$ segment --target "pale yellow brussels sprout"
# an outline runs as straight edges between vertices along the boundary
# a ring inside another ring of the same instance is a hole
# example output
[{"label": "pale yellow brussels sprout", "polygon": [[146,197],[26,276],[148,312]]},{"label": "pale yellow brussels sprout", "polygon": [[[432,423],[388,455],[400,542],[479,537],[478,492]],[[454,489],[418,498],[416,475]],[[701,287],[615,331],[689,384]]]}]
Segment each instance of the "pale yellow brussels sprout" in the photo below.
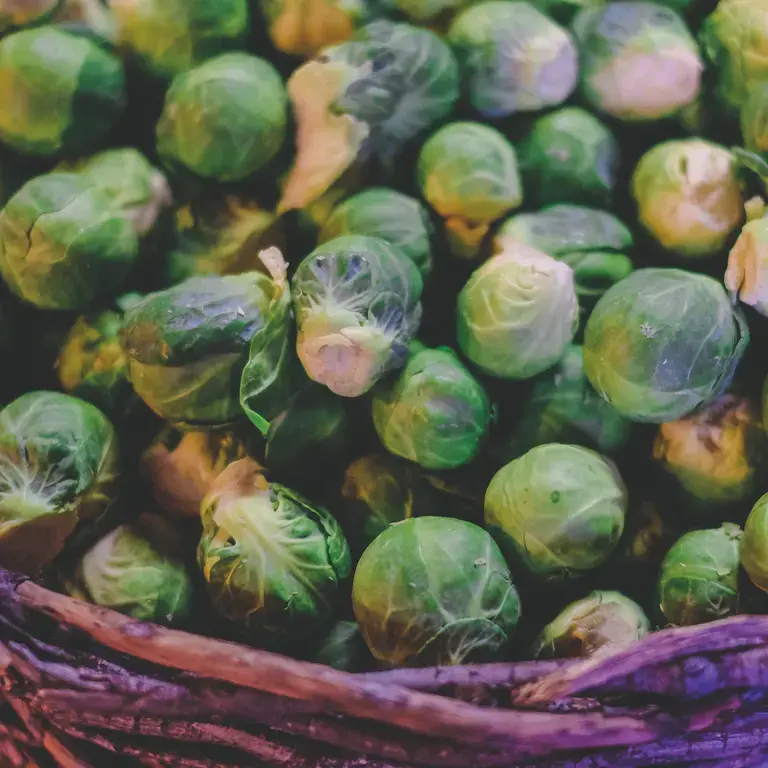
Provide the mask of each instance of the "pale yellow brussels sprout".
[{"label": "pale yellow brussels sprout", "polygon": [[575,334],[578,324],[578,308],[573,271],[568,265],[524,244],[503,239],[499,240],[504,249],[486,262],[474,272],[458,296],[457,329],[458,343],[465,356],[476,366],[487,374],[506,379],[526,379],[538,374],[554,365],[562,357]]},{"label": "pale yellow brussels sprout", "polygon": [[725,147],[699,139],[668,140],[656,145],[641,158],[632,178],[632,193],[637,203],[639,219],[643,225],[664,248],[680,256],[694,259],[712,256],[725,247],[731,235],[744,220],[744,203],[733,156]]},{"label": "pale yellow brussels sprout", "polygon": [[752,307],[762,315],[768,316],[768,218],[762,218],[747,222],[729,255],[727,268],[724,281],[727,289],[737,295],[742,302]]}]

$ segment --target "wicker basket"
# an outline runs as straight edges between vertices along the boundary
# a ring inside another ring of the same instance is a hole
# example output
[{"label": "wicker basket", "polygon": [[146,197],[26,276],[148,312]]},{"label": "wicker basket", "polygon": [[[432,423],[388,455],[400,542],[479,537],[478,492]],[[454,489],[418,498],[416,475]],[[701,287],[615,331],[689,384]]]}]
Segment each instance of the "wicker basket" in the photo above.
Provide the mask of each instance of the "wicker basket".
[{"label": "wicker basket", "polygon": [[188,768],[287,766],[295,768],[389,768],[400,766],[449,766],[457,768],[633,768],[637,766],[693,766],[727,768],[768,765],[768,618],[743,616],[695,628],[661,631],[632,646],[583,661],[498,664],[353,675],[225,642],[157,627],[56,594],[22,577],[0,570],[0,767],[181,766]]}]

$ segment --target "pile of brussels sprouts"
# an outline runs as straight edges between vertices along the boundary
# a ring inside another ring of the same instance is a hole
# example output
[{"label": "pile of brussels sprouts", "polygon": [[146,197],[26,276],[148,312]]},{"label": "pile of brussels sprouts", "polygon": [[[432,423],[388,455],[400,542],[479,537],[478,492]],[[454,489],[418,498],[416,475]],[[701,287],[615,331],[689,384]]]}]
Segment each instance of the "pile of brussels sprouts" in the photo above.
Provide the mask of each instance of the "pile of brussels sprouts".
[{"label": "pile of brussels sprouts", "polygon": [[0,565],[73,596],[129,615],[353,670],[591,654],[669,625],[690,626],[744,612],[768,612],[768,304],[768,0],[204,0],[0,0],[0,347],[5,363],[0,385]]}]

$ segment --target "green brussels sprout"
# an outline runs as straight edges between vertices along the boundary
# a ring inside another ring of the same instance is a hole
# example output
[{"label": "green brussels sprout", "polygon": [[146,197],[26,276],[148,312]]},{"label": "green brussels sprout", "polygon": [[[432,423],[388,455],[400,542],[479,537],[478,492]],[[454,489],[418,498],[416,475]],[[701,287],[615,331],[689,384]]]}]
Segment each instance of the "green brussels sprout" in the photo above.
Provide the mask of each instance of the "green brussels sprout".
[{"label": "green brussels sprout", "polygon": [[616,186],[619,157],[618,143],[609,129],[593,115],[578,107],[566,107],[538,119],[527,136],[518,146],[519,163],[523,178],[526,200],[537,206],[571,202],[599,205],[609,204]]},{"label": "green brussels sprout", "polygon": [[388,188],[370,188],[344,200],[335,208],[320,231],[319,240],[321,244],[344,235],[360,235],[380,238],[396,245],[416,264],[423,278],[427,278],[432,271],[432,251],[431,242],[433,230],[427,209],[417,200]]},{"label": "green brussels sprout", "polygon": [[247,0],[218,0],[214,4],[207,0],[107,0],[116,24],[116,43],[123,51],[134,56],[152,73],[164,78],[170,78],[193,67],[218,54],[242,47],[249,30],[249,9]]},{"label": "green brussels sprout", "polygon": [[278,71],[266,60],[243,53],[230,53],[221,55],[175,77],[166,95],[163,111],[157,126],[157,146],[159,154],[168,165],[174,168],[179,166],[203,178],[221,181],[238,181],[250,176],[263,168],[280,150],[286,138],[287,95]]},{"label": "green brussels sprout", "polygon": [[123,70],[118,59],[87,37],[69,33],[51,25],[12,33],[0,41],[0,139],[13,149],[30,154],[43,156],[85,153],[100,145],[121,116],[125,106],[125,86]]},{"label": "green brussels sprout", "polygon": [[642,609],[637,603],[618,592],[610,591],[595,591],[588,596],[569,605],[550,623],[544,627],[534,644],[533,653],[534,658],[573,657],[587,657],[604,648],[615,648],[628,645],[641,638],[650,631],[650,623]]},{"label": "green brussels sprout", "polygon": [[633,247],[632,233],[618,218],[607,212],[570,204],[562,204],[549,207],[535,213],[517,214],[506,220],[498,230],[494,244],[496,250],[502,250],[508,241],[520,242],[537,249],[570,266],[574,273],[575,289],[580,305],[589,306],[614,284],[628,276],[634,269],[631,259],[623,252]]},{"label": "green brussels sprout", "polygon": [[416,333],[421,317],[422,279],[416,266],[399,247],[378,238],[348,235],[330,241],[318,247],[300,263],[293,278],[292,289],[298,329],[297,352],[308,376],[338,395],[352,398],[365,393],[387,372],[401,366],[405,362],[408,344]]},{"label": "green brussels sprout", "polygon": [[517,423],[507,428],[492,447],[493,456],[503,465],[521,456],[532,448],[549,443],[566,443],[582,445],[604,454],[618,453],[628,442],[632,433],[632,424],[593,390],[584,371],[582,346],[569,345],[558,363],[534,382],[532,389],[520,406],[516,404],[521,415]]},{"label": "green brussels sprout", "polygon": [[312,661],[317,664],[322,664],[341,671],[350,672],[361,672],[370,667],[373,660],[363,638],[357,623],[353,621],[339,621],[333,627],[314,656]]},{"label": "green brussels sprout", "polygon": [[715,9],[705,20],[700,35],[703,52],[711,64],[711,70],[717,75],[717,93],[722,104],[734,113],[742,105],[750,89],[768,77],[768,61],[764,54],[765,41],[768,37],[768,2],[764,0],[719,0]]},{"label": "green brussels sprout", "polygon": [[85,309],[97,299],[113,295],[121,286],[138,257],[139,249],[138,239],[130,219],[113,205],[109,197],[80,174],[54,172],[33,178],[14,195],[0,214],[0,273],[8,286],[17,296],[41,308],[79,310]]},{"label": "green brussels sprout", "polygon": [[0,4],[0,34],[4,34],[8,31],[43,24],[52,19],[65,4],[67,0],[3,0]]},{"label": "green brussels sprout", "polygon": [[594,389],[626,417],[639,422],[660,423],[676,420],[720,396],[725,390],[749,342],[749,330],[743,317],[733,306],[722,286],[710,277],[674,269],[639,269],[608,290],[598,302],[586,325],[584,344],[584,364],[586,373]]},{"label": "green brussels sprout", "polygon": [[350,550],[338,524],[326,510],[312,506],[298,494],[283,486],[267,482],[257,464],[246,459],[232,463],[216,480],[202,507],[203,532],[198,551],[198,558],[215,610],[226,619],[240,623],[252,641],[264,646],[283,648],[301,643],[328,628],[334,613],[341,585],[351,574]]},{"label": "green brussels sprout", "polygon": [[223,197],[209,196],[190,203],[176,211],[176,225],[179,235],[175,248],[168,255],[166,279],[170,286],[191,277],[206,275],[226,275],[239,274],[261,268],[258,253],[270,247],[283,247],[285,239],[281,223],[274,212],[265,209],[257,203],[229,195]]},{"label": "green brussels sprout", "polygon": [[497,658],[506,648],[520,618],[520,602],[502,554],[488,533],[472,523],[448,518],[420,517],[391,525],[366,549],[355,571],[352,594],[354,613],[366,643],[376,659],[396,665],[445,665]]},{"label": "green brussels sprout", "polygon": [[192,582],[175,544],[176,532],[161,517],[145,515],[133,525],[120,525],[97,542],[81,559],[73,575],[65,583],[67,593],[72,597],[123,613],[142,621],[151,621],[170,624],[183,622],[189,616],[192,600]]},{"label": "green brussels sprout", "polygon": [[173,199],[168,182],[164,174],[152,166],[148,160],[135,148],[122,148],[103,151],[89,158],[64,165],[63,169],[81,174],[94,187],[105,194],[116,208],[123,212],[133,225],[138,237],[145,237],[153,230],[164,212],[172,207]]},{"label": "green brussels sprout", "polygon": [[99,410],[90,404],[69,395],[37,390],[23,395],[0,410],[0,567],[33,576],[52,562],[62,549],[67,538],[81,520],[96,518],[112,503],[118,480],[118,459],[116,434],[111,424]]},{"label": "green brussels sprout", "polygon": [[729,254],[724,281],[726,288],[735,295],[744,303],[752,307],[762,315],[768,317],[768,218],[758,218],[746,223]]},{"label": "green brussels sprout", "polygon": [[291,333],[291,307],[284,262],[278,250],[272,249],[261,254],[265,262],[272,259],[271,274],[256,271],[234,276],[213,276],[192,278],[163,291],[150,294],[125,313],[120,341],[129,360],[129,377],[136,392],[158,415],[172,423],[198,429],[224,426],[245,417],[240,402],[241,395],[252,409],[262,405],[268,418],[272,416],[272,394],[280,386]]},{"label": "green brussels sprout", "polygon": [[768,520],[768,493],[758,499],[747,518],[741,541],[740,552],[740,561],[752,582],[761,590],[768,592],[768,529],[765,524]]},{"label": "green brussels sprout", "polygon": [[552,366],[563,356],[578,327],[578,309],[573,272],[570,267],[537,250],[519,243],[511,243],[475,271],[459,294],[458,303],[457,334],[459,346],[472,363],[488,374],[507,379],[528,379]]},{"label": "green brussels sprout", "polygon": [[724,248],[734,232],[744,221],[744,202],[733,155],[723,147],[699,139],[668,140],[652,147],[641,159],[634,172],[631,183],[633,196],[637,204],[640,222],[663,247],[680,256],[693,259],[712,256]]},{"label": "green brussels sprout", "polygon": [[449,47],[435,33],[406,24],[377,21],[361,29],[352,40],[324,50],[321,56],[300,66],[287,82],[297,124],[296,158],[286,180],[278,212],[306,208],[319,199],[354,166],[374,157],[391,167],[404,144],[451,114],[459,97],[460,76],[457,62]]},{"label": "green brussels sprout", "polygon": [[[768,112],[766,108],[768,101],[768,83],[760,81],[750,87],[744,97],[740,106],[740,125],[745,148],[764,157],[768,154]],[[768,11],[768,3],[765,10]]]},{"label": "green brussels sprout", "polygon": [[497,118],[520,112],[533,112],[561,104],[569,97],[577,85],[578,73],[578,59],[575,44],[569,33],[529,3],[492,0],[472,5],[457,16],[448,31],[448,41],[453,46],[462,69],[471,105],[484,117]]},{"label": "green brussels sprout", "polygon": [[549,580],[579,577],[604,562],[616,546],[624,528],[627,496],[623,482],[614,466],[600,455],[584,447],[552,443],[535,447],[494,474],[486,492],[484,508],[486,525],[509,558],[519,563],[535,576]]},{"label": "green brussels sprout", "polygon": [[353,36],[357,28],[385,15],[391,8],[391,0],[260,0],[260,4],[269,26],[269,35],[276,48],[285,53],[310,58],[317,55],[325,47],[345,42]]},{"label": "green brussels sprout", "polygon": [[417,179],[422,195],[443,219],[447,230],[451,249],[457,256],[476,257],[482,241],[493,222],[522,203],[523,195],[514,146],[499,132],[490,126],[471,122],[454,122],[440,129],[424,144],[418,158]]},{"label": "green brussels sprout", "polygon": [[406,365],[396,377],[381,383],[374,392],[372,400],[372,414],[374,427],[384,447],[391,452],[429,469],[449,469],[465,465],[476,456],[487,434],[491,418],[491,406],[483,387],[467,370],[453,351],[447,348],[429,349],[415,342]]},{"label": "green brussels sprout", "polygon": [[59,380],[65,391],[94,405],[114,417],[123,417],[134,413],[139,402],[128,378],[128,359],[120,344],[119,335],[123,319],[123,309],[118,306],[114,309],[109,309],[81,316],[76,320],[62,344],[56,364]]},{"label": "green brussels sprout", "polygon": [[755,410],[747,398],[726,394],[709,404],[680,419],[660,425],[653,447],[653,457],[671,478],[674,486],[684,499],[686,507],[698,511],[707,512],[747,506],[755,500],[763,486],[761,480],[765,449],[765,435]]},{"label": "green brussels sprout", "polygon": [[742,532],[738,525],[726,523],[719,528],[695,530],[685,534],[674,544],[665,557],[661,567],[658,585],[660,609],[669,623],[678,626],[689,626],[724,618],[738,612],[739,596],[738,578],[740,547]]},{"label": "green brussels sprout", "polygon": [[647,121],[670,117],[696,100],[700,91],[703,66],[696,43],[682,18],[672,9],[650,2],[609,2],[601,7],[584,10],[572,21],[581,56],[581,89],[584,96],[595,108],[616,118],[628,121]]},{"label": "green brussels sprout", "polygon": [[244,430],[225,429],[201,431],[183,431],[167,426],[158,434],[153,442],[141,455],[140,464],[141,474],[148,486],[153,500],[159,509],[171,516],[199,519],[202,503],[220,474],[233,462],[241,459],[252,458],[254,451],[253,442]]}]

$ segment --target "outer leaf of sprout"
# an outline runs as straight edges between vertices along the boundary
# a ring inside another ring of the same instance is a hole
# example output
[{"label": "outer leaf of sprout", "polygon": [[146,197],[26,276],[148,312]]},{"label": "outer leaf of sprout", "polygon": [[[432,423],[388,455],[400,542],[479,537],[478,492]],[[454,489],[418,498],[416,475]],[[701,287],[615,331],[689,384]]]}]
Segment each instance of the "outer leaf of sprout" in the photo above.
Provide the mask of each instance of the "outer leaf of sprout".
[{"label": "outer leaf of sprout", "polygon": [[724,280],[726,288],[738,297],[740,301],[755,308],[761,315],[768,316],[768,219],[760,218],[746,223],[737,241],[730,252]]}]

